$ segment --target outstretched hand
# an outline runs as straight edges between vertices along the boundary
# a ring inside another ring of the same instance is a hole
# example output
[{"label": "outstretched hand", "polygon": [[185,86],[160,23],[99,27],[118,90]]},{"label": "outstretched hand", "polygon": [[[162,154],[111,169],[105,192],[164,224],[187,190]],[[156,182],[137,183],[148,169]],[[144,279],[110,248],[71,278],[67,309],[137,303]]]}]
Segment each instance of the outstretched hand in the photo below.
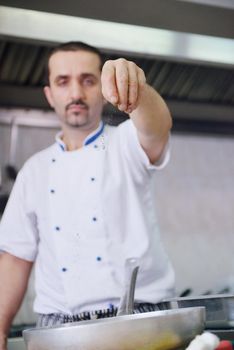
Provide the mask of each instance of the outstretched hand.
[{"label": "outstretched hand", "polygon": [[106,61],[103,67],[102,72],[101,78],[102,86],[102,92],[105,99],[112,104],[118,107],[119,110],[125,112],[129,114],[138,106],[141,90],[146,83],[145,75],[142,69],[137,66],[134,62],[121,58],[116,60],[110,60]]}]

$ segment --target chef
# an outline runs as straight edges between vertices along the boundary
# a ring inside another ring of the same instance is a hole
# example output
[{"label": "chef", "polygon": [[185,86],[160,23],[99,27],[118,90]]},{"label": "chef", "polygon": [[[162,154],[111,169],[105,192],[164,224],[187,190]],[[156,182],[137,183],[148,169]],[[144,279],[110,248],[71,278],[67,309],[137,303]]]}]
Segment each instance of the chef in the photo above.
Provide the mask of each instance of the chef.
[{"label": "chef", "polygon": [[[154,186],[158,171],[164,167],[169,158],[169,134],[172,123],[168,108],[158,93],[146,83],[144,72],[134,63],[122,58],[107,62],[102,66],[101,55],[97,49],[82,42],[69,42],[54,48],[48,57],[48,83],[44,90],[48,102],[55,111],[61,123],[61,132],[57,134],[53,145],[30,158],[19,173],[0,225],[0,350],[5,349],[7,333],[24,295],[31,269],[35,262],[35,285],[36,295],[34,309],[38,316],[38,327],[91,318],[95,315],[115,315],[123,287],[125,260],[130,257],[139,257],[140,265],[136,288],[136,312],[153,310],[157,302],[174,294],[174,273],[161,242],[155,212]],[[131,117],[117,127],[106,126],[101,119],[103,107],[108,101]]]}]

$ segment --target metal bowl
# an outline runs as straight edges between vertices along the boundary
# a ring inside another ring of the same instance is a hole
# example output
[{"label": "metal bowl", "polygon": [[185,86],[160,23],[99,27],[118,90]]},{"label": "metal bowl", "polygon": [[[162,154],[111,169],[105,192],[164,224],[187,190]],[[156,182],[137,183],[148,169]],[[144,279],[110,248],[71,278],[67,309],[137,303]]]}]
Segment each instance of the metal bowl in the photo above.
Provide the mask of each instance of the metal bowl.
[{"label": "metal bowl", "polygon": [[28,350],[127,350],[134,350],[138,349],[145,350],[169,350],[178,348],[192,340],[195,336],[203,331],[205,320],[205,307],[196,307],[174,310],[170,310],[150,312],[139,314],[120,316],[92,321],[85,321],[66,324],[58,327],[30,329],[24,331],[23,335]]}]

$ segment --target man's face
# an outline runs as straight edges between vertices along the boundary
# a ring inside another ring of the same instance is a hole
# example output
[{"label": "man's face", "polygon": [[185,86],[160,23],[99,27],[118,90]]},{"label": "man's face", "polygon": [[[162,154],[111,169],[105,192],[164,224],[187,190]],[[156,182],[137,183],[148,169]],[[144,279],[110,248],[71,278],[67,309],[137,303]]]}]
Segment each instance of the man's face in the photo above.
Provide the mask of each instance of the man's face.
[{"label": "man's face", "polygon": [[80,50],[78,51],[59,51],[52,55],[49,61],[49,78],[50,86],[46,86],[44,90],[47,99],[50,105],[54,108],[62,123],[64,125],[74,128],[81,128],[84,130],[92,130],[96,128],[100,120],[104,102],[101,90],[101,82],[100,59],[95,53]]}]

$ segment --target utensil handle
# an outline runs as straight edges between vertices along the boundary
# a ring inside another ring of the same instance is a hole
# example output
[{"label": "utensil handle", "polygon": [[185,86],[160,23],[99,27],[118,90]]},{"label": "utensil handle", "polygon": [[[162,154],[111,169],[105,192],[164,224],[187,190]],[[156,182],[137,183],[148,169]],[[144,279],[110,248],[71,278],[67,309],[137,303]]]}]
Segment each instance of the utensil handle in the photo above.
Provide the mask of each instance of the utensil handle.
[{"label": "utensil handle", "polygon": [[119,308],[118,309],[117,316],[124,315],[133,314],[134,308],[134,299],[136,280],[139,267],[139,259],[137,258],[127,258],[125,262],[125,272],[124,287],[124,291],[122,296],[120,300]]}]

